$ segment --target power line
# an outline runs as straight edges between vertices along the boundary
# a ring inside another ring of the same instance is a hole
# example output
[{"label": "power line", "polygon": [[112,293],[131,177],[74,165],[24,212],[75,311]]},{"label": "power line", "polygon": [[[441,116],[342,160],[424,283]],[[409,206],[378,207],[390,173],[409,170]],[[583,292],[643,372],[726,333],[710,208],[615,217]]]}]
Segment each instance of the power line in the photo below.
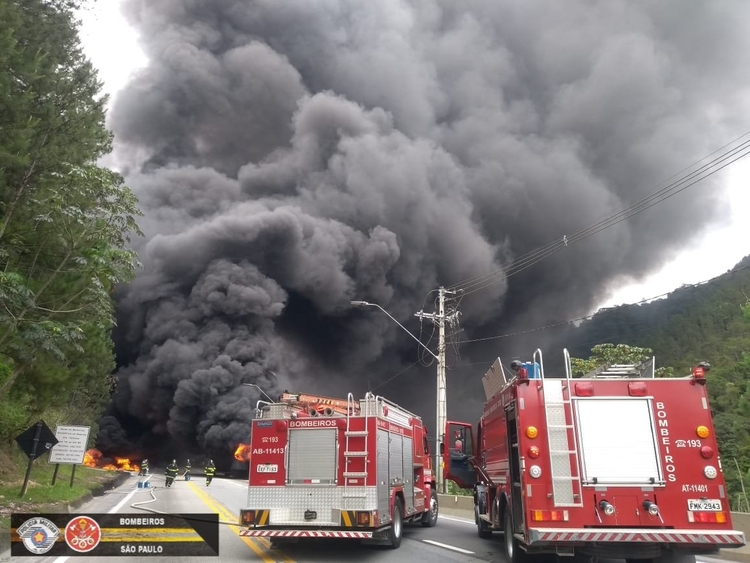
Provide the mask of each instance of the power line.
[{"label": "power line", "polygon": [[[637,205],[627,209],[577,233],[571,237],[566,237],[561,241],[553,244],[552,248],[545,249],[543,253],[532,260],[528,259],[520,264],[514,264],[511,273],[505,276],[506,278],[522,271],[575,242],[581,241],[621,222],[683,191],[698,182],[712,175],[741,158],[750,154],[750,150],[746,150],[743,154],[727,163],[699,178],[666,195],[655,201],[650,201],[645,205]],[[497,271],[495,280],[489,280],[483,284],[473,284],[480,286],[463,292],[467,295],[486,288],[503,279],[503,271]]]},{"label": "power line", "polygon": [[[583,240],[674,196],[702,180],[712,175],[740,159],[750,154],[750,139],[744,142],[676,181],[670,183],[653,194],[605,218],[582,230],[529,252],[499,270],[462,281],[449,287],[462,290],[465,296],[485,288],[524,270],[573,243]],[[683,170],[687,170],[723,149],[750,134],[749,131]],[[675,178],[682,170],[668,179]]]},{"label": "power line", "polygon": [[[606,222],[643,203],[668,191],[685,180],[670,184],[648,197],[615,214],[610,216],[579,232],[582,233]],[[554,248],[561,246],[566,246],[570,241],[564,236],[563,239],[555,241],[521,256],[515,263],[527,261],[532,259],[539,254],[543,254]],[[742,135],[689,166],[667,179],[670,180],[684,171],[689,169],[707,158],[748,135],[750,131]],[[460,282],[450,287],[470,286],[480,282],[482,279],[494,276],[498,272],[493,272]],[[709,165],[705,165],[699,169],[691,174],[694,174]],[[750,141],[746,141],[739,146],[747,145]],[[710,164],[719,159],[714,159]],[[729,152],[736,151],[736,148]]]},{"label": "power line", "polygon": [[[468,340],[463,342],[476,342],[503,338],[533,332],[564,325],[581,320],[587,320],[593,318],[598,312],[590,315],[558,323],[555,323],[541,327],[490,337]],[[735,269],[715,277],[693,284],[681,286],[679,289],[684,289],[698,286],[706,283],[735,273],[750,268],[750,265]],[[496,356],[487,360],[462,364],[454,367],[454,369],[461,369],[478,365],[483,365],[490,366],[497,358]],[[625,308],[645,303],[670,294],[675,290],[645,299],[634,303],[618,306],[618,308]],[[589,343],[600,342],[600,339]]]},{"label": "power line", "polygon": [[371,392],[376,390],[382,387],[397,378],[420,362],[419,358],[418,360],[412,363],[412,364],[388,379],[377,386],[370,390]]},{"label": "power line", "polygon": [[[504,338],[539,331],[593,318],[599,311],[593,314],[551,324],[540,327],[493,336],[466,340],[461,343],[467,343],[484,341]],[[725,276],[750,268],[750,264],[730,271],[715,277],[696,283],[683,286],[677,289],[682,289],[699,286],[713,280],[719,279]],[[672,290],[667,292],[632,303],[619,306],[618,308],[625,308],[646,303],[655,299],[666,296],[677,290]]]}]

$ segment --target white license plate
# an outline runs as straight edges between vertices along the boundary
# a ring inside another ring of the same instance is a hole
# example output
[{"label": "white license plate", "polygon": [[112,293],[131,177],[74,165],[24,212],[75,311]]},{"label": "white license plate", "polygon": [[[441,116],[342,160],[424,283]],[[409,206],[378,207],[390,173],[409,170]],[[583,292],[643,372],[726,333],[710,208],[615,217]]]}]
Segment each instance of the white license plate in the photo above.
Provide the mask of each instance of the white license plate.
[{"label": "white license plate", "polygon": [[258,473],[278,473],[278,464],[259,464],[255,467]]},{"label": "white license plate", "polygon": [[260,463],[254,467],[258,473],[278,473],[280,467],[274,463]]},{"label": "white license plate", "polygon": [[721,501],[717,499],[704,500],[692,499],[688,499],[688,509],[691,511],[721,511],[722,509]]}]

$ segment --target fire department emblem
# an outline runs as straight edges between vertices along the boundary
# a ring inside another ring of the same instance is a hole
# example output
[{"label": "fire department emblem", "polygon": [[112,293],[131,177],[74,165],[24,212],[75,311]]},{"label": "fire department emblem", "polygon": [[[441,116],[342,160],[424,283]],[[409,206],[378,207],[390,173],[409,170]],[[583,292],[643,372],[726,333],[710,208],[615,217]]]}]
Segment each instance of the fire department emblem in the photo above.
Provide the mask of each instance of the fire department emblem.
[{"label": "fire department emblem", "polygon": [[101,529],[97,522],[88,516],[77,516],[68,523],[65,529],[65,541],[70,548],[78,552],[88,552],[94,549],[99,543],[101,539]]},{"label": "fire department emblem", "polygon": [[48,552],[53,546],[59,535],[60,531],[58,527],[48,519],[39,517],[28,520],[21,525],[17,530],[17,532],[27,550],[36,555],[40,555]]}]

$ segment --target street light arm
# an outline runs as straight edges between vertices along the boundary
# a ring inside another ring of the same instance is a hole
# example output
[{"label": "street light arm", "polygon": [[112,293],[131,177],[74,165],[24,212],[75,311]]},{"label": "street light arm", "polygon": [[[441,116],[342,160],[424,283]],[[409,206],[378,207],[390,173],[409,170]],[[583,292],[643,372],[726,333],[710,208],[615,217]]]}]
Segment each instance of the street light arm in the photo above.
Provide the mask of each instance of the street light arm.
[{"label": "street light arm", "polygon": [[383,308],[379,305],[374,303],[370,303],[365,301],[351,301],[351,305],[356,306],[373,306],[378,308],[384,313],[400,327],[437,360],[439,361],[439,357],[433,352],[408,330]]},{"label": "street light arm", "polygon": [[261,387],[256,384],[248,383],[243,383],[240,385],[245,386],[249,386],[257,388],[271,403],[275,403],[275,402]]}]

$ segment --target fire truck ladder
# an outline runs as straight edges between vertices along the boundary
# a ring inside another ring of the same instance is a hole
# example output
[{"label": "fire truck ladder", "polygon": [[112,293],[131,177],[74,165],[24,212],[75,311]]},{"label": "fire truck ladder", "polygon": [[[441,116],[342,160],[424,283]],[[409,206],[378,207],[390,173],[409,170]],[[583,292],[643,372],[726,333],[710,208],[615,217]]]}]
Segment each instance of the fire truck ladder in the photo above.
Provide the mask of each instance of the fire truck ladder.
[{"label": "fire truck ladder", "polygon": [[607,364],[592,371],[584,376],[586,378],[609,379],[636,378],[654,378],[655,362],[655,356],[639,364]]},{"label": "fire truck ladder", "polygon": [[348,415],[351,408],[357,408],[356,406],[352,407],[348,402],[343,400],[329,397],[307,394],[293,394],[285,391],[280,397],[279,402],[289,405],[293,408],[306,409],[309,416],[321,416]]},{"label": "fire truck ladder", "polygon": [[537,349],[532,358],[540,364],[540,377],[543,382],[545,412],[549,447],[553,505],[560,507],[583,507],[582,486],[580,476],[580,467],[572,407],[569,390],[571,381],[568,350],[564,350],[566,362],[566,379],[551,379],[544,382],[544,370],[541,350]]},{"label": "fire truck ladder", "polygon": [[[344,488],[342,496],[344,500],[345,508],[358,508],[358,506],[348,506],[348,499],[352,499],[351,503],[364,505],[365,500],[367,496],[366,491],[366,481],[368,473],[367,469],[369,463],[367,447],[369,414],[369,408],[366,408],[364,414],[364,430],[351,430],[351,416],[359,411],[359,403],[354,398],[353,393],[349,392],[347,398],[348,409],[347,407],[344,456],[345,464],[343,475],[344,477]],[[364,458],[364,471],[358,472],[353,472],[348,470],[350,461],[356,458]],[[349,490],[349,478],[361,478],[363,485],[356,491]],[[364,449],[360,450],[351,449],[350,439],[362,439]]]}]

